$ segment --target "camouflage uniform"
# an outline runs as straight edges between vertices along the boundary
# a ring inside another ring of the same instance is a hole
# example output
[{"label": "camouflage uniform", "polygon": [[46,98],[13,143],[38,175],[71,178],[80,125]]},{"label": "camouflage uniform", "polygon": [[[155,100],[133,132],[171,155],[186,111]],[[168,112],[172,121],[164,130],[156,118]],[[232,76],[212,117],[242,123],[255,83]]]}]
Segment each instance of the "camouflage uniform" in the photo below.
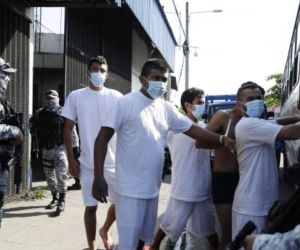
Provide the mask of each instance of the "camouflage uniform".
[{"label": "camouflage uniform", "polygon": [[8,62],[7,62],[2,58],[0,58],[0,226],[2,219],[2,209],[4,202],[4,196],[6,192],[7,188],[7,184],[8,170],[7,162],[13,157],[15,149],[14,145],[9,142],[18,138],[18,136],[23,134],[22,133],[19,128],[7,124],[8,120],[7,121],[8,116],[12,115],[13,111],[6,102],[5,97],[7,87],[10,81],[10,75],[15,73],[17,70],[11,67]]},{"label": "camouflage uniform", "polygon": [[[60,193],[65,193],[67,189],[67,168],[68,170],[67,160],[65,148],[62,140],[54,145],[42,145],[46,143],[41,142],[42,152],[42,161],[45,175],[47,180],[48,188],[51,192],[57,191]],[[31,121],[32,128],[39,127],[38,118],[39,115],[43,110],[51,112],[60,113],[61,107],[59,106],[52,106],[48,105],[45,109],[39,109],[34,115]]]},{"label": "camouflage uniform", "polygon": [[257,235],[254,242],[252,250],[257,250],[296,250],[300,249],[300,225],[298,225],[295,229],[290,231],[286,233],[277,233],[273,235],[261,234],[263,235]]},{"label": "camouflage uniform", "polygon": [[[43,139],[41,135],[44,129],[43,128],[40,119],[40,117],[43,111],[48,112],[52,112],[58,115],[60,114],[62,108],[58,105],[50,105],[50,104],[43,109],[39,109],[30,120],[31,126],[31,132],[35,127],[38,131],[38,135],[40,142],[42,150],[42,160],[44,172],[47,180],[48,189],[52,192],[53,199],[51,202],[46,208],[50,209],[56,206],[61,201],[65,202],[65,194],[67,190],[68,181],[67,174],[68,167],[66,154],[64,145],[63,141],[63,126],[60,126],[60,128],[53,129],[53,137],[54,135],[54,130],[60,129],[61,131],[58,133],[61,135],[58,141],[54,141],[49,139]],[[57,197],[59,192],[59,198]]]},{"label": "camouflage uniform", "polygon": [[[7,141],[15,139],[16,137],[20,132],[19,128],[13,126],[2,124],[0,124],[0,141]],[[3,168],[0,162],[0,195],[1,193],[5,194],[7,187],[7,180],[8,170]],[[3,157],[12,157],[14,153],[14,145],[9,144],[7,145],[0,145],[0,159]],[[3,108],[1,108],[4,105],[0,104],[0,113],[0,117],[4,117]]]},{"label": "camouflage uniform", "polygon": [[48,188],[51,192],[56,191],[60,193],[65,193],[67,190],[67,168],[68,170],[67,163],[67,158],[66,156],[64,144],[60,144],[62,145],[55,145],[54,148],[50,149],[42,148],[42,159],[44,170],[45,175],[47,179]]}]

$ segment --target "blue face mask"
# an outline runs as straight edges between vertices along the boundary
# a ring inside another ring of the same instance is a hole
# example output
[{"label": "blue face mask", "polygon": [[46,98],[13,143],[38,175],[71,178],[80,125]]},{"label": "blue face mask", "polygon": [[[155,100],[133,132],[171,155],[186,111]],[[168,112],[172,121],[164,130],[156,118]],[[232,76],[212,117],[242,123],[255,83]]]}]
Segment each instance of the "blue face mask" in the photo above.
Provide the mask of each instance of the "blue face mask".
[{"label": "blue face mask", "polygon": [[167,89],[167,84],[165,82],[159,81],[148,81],[149,85],[149,86],[147,90],[148,94],[154,99],[161,97],[166,91]]},{"label": "blue face mask", "polygon": [[245,104],[247,108],[246,115],[247,113],[248,117],[260,118],[265,110],[265,106],[263,100],[252,100],[254,101],[250,101]]},{"label": "blue face mask", "polygon": [[99,87],[104,84],[105,80],[105,74],[98,72],[94,72],[90,74],[90,81],[95,87]]},{"label": "blue face mask", "polygon": [[195,105],[195,108],[192,112],[193,116],[197,119],[199,120],[203,114],[205,109],[205,104],[200,104],[202,105]]}]

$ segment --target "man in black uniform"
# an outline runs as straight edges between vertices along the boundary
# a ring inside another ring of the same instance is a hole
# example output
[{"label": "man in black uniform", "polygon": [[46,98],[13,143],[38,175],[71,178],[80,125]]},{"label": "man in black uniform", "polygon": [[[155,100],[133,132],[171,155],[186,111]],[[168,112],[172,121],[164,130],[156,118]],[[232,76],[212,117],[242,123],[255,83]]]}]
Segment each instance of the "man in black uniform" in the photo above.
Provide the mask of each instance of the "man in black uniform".
[{"label": "man in black uniform", "polygon": [[10,125],[12,119],[15,114],[12,108],[10,107],[5,98],[5,95],[8,84],[10,81],[10,75],[15,73],[16,69],[10,67],[9,63],[5,62],[4,59],[0,58],[0,225],[1,227],[2,215],[3,211],[4,197],[6,192],[7,186],[8,171],[10,167],[9,161],[13,158],[15,151],[15,145],[20,145],[23,141],[23,135],[21,131],[18,127]]},{"label": "man in black uniform", "polygon": [[57,91],[53,90],[48,90],[45,95],[48,104],[44,108],[37,110],[30,120],[31,126],[31,132],[36,132],[38,136],[40,144],[42,148],[42,159],[44,170],[46,176],[48,187],[52,194],[52,200],[46,207],[47,210],[56,207],[56,214],[59,215],[65,208],[65,197],[67,189],[67,172],[68,168],[66,154],[64,144],[64,137],[63,133],[64,127],[64,118],[60,115],[62,108],[59,104],[59,99]]}]

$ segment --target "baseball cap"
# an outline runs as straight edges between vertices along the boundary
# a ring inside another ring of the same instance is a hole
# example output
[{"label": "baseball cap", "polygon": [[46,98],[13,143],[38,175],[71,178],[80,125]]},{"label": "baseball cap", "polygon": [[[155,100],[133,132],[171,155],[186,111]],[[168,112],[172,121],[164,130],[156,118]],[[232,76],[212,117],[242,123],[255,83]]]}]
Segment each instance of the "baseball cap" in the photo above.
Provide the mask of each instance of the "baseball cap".
[{"label": "baseball cap", "polygon": [[53,98],[58,98],[59,96],[57,91],[55,90],[48,90],[45,94],[46,97]]},{"label": "baseball cap", "polygon": [[3,73],[11,74],[16,72],[17,70],[11,67],[9,63],[7,61],[6,63],[4,59],[0,57],[0,71],[5,72]]}]

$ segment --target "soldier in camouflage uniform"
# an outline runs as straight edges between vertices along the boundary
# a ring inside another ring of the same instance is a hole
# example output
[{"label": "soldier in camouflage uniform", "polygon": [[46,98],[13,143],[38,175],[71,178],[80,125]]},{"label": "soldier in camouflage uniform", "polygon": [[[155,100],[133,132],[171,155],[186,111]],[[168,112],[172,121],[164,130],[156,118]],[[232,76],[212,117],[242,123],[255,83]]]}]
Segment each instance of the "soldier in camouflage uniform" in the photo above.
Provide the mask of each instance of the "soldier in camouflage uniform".
[{"label": "soldier in camouflage uniform", "polygon": [[42,148],[42,159],[45,175],[47,180],[48,188],[52,194],[52,200],[46,207],[47,210],[56,207],[56,214],[59,215],[65,208],[65,197],[67,189],[67,172],[68,168],[63,136],[64,119],[60,115],[62,108],[59,104],[59,99],[57,91],[53,90],[46,91],[47,106],[44,108],[37,111],[30,120],[31,128],[31,132],[37,131],[39,142]]},{"label": "soldier in camouflage uniform", "polygon": [[7,188],[8,167],[7,162],[14,156],[15,145],[19,145],[22,144],[23,138],[22,132],[17,127],[6,124],[7,120],[6,118],[8,114],[7,114],[9,107],[5,99],[5,95],[8,83],[11,81],[9,75],[15,73],[16,69],[11,68],[9,64],[5,62],[1,57],[0,59],[0,225],[1,227],[2,215],[2,210],[4,202],[4,198]]},{"label": "soldier in camouflage uniform", "polygon": [[284,233],[277,233],[272,235],[270,234],[259,234],[257,235],[253,234],[246,237],[246,250],[299,250],[300,248],[300,225],[299,225],[294,228],[294,229]]}]

